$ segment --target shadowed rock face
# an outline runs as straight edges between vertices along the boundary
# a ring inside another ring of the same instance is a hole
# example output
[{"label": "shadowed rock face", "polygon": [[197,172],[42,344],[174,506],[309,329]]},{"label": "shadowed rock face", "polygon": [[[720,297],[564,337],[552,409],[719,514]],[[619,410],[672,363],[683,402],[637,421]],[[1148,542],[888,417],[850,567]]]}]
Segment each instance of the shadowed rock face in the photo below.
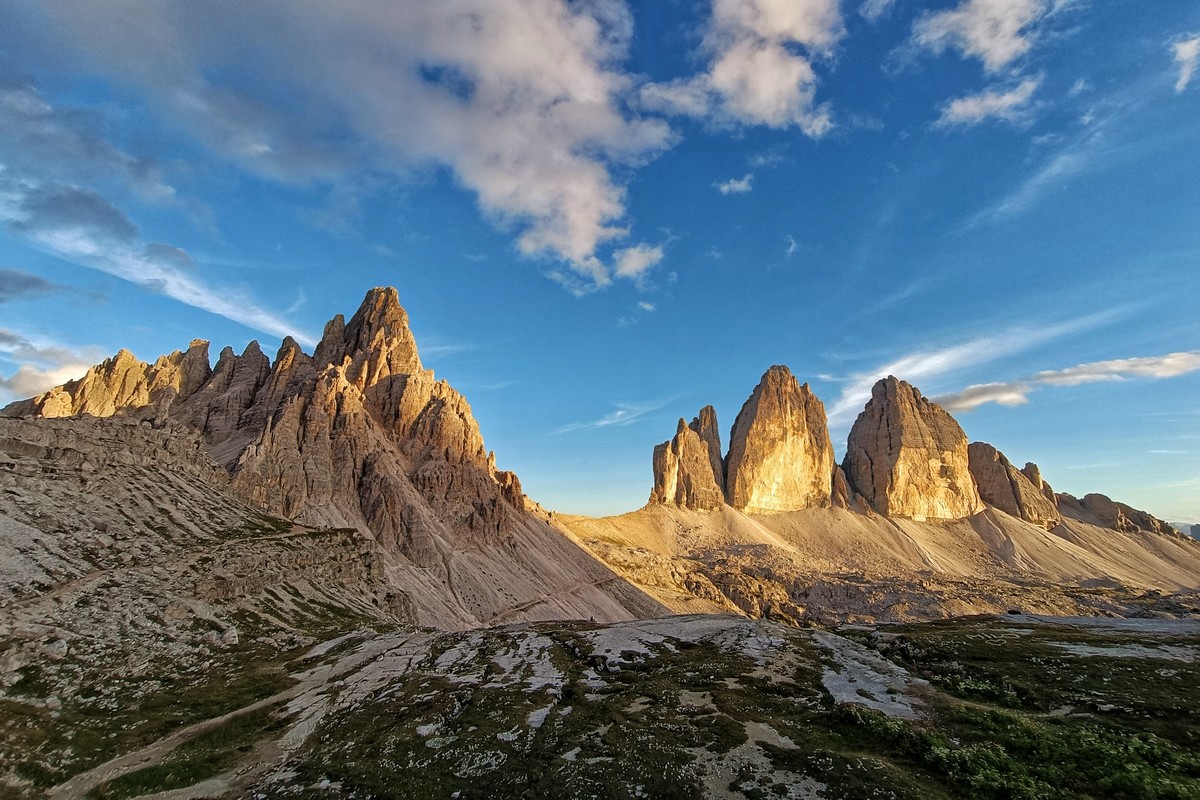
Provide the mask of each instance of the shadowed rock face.
[{"label": "shadowed rock face", "polygon": [[[724,491],[718,480],[711,457],[710,440],[706,441],[696,428],[700,426],[700,418],[696,418],[690,427],[681,418],[674,438],[655,447],[653,456],[654,482],[650,503],[669,504],[695,510],[718,510],[724,505]],[[715,414],[711,419],[715,425]]]},{"label": "shadowed rock face", "polygon": [[[1036,465],[1029,463],[1024,470],[1017,470],[1000,451],[989,444],[980,441],[969,444],[969,467],[983,501],[1015,517],[1049,528],[1057,524],[1060,518],[1056,502],[1052,502],[1043,491],[1043,483]],[[1030,475],[1037,480],[1036,485]]]},{"label": "shadowed rock face", "polygon": [[830,506],[834,460],[824,407],[805,383],[801,386],[786,366],[773,366],[765,374],[740,411],[731,431],[729,453],[726,461],[727,495],[730,505],[749,513],[789,511]]},{"label": "shadowed rock face", "polygon": [[[77,380],[4,410],[10,416],[124,415],[153,420],[156,426],[180,422],[200,432],[213,458],[228,470],[233,491],[272,513],[313,526],[350,527],[369,532],[394,559],[392,578],[409,595],[417,622],[449,628],[537,616],[544,618],[592,616],[599,620],[658,613],[660,608],[527,511],[517,476],[496,470],[465,398],[423,367],[395,288],[373,288],[347,324],[339,314],[328,325],[311,358],[288,336],[271,366],[253,342],[240,357],[223,350],[215,371],[209,371],[205,341],[146,366],[124,351]],[[708,448],[697,444],[696,451],[708,470]]]},{"label": "shadowed rock face", "polygon": [[843,468],[852,489],[862,495],[872,508],[885,515],[921,518],[952,519],[968,517],[982,510],[983,505],[969,468],[968,445],[963,430],[948,412],[930,401],[908,383],[891,376],[874,384],[871,398],[850,431]]}]

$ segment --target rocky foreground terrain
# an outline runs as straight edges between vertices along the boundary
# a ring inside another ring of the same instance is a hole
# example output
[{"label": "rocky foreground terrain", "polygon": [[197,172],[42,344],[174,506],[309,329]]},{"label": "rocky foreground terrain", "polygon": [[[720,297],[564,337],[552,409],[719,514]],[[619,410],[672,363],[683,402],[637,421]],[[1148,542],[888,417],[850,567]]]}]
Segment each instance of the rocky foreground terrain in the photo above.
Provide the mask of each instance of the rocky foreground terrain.
[{"label": "rocky foreground terrain", "polygon": [[[837,464],[821,402],[784,367],[770,368],[734,422],[726,452],[711,406],[653,451],[651,502],[630,514],[596,520],[549,513],[523,495],[517,476],[497,469],[464,398],[422,366],[395,289],[373,289],[350,321],[334,317],[312,356],[287,339],[272,362],[252,342],[239,356],[227,347],[213,366],[203,341],[147,364],[123,351],[73,382],[7,408],[0,417],[0,795],[17,797],[534,796],[827,797],[1062,796],[1200,797],[1196,713],[1200,545],[1150,515],[1095,493],[1079,499],[1053,491],[1032,462],[1019,469],[992,445],[970,442],[953,417],[896,377],[879,381]],[[1088,626],[1075,615],[1133,619]]]}]

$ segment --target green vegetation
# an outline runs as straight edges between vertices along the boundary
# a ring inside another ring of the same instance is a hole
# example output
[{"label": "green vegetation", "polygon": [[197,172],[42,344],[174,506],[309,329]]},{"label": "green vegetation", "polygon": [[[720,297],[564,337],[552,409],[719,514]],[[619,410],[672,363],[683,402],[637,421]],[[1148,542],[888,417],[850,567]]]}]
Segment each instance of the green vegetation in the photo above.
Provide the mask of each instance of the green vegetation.
[{"label": "green vegetation", "polygon": [[276,707],[265,707],[232,718],[224,723],[189,740],[175,749],[159,764],[123,775],[98,787],[86,796],[100,800],[123,800],[141,795],[186,787],[215,776],[235,766],[248,757],[258,742],[281,731],[285,727]]}]

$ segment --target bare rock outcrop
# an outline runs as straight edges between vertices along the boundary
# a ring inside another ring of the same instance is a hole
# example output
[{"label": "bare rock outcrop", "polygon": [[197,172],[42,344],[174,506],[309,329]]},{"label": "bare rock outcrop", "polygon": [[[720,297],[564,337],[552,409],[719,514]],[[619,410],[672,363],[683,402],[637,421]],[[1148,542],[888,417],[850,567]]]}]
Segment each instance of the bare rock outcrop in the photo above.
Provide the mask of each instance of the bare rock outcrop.
[{"label": "bare rock outcrop", "polygon": [[208,341],[193,339],[187,351],[176,351],[160,357],[152,364],[143,363],[127,350],[122,349],[111,358],[89,369],[84,376],[30,399],[8,405],[3,412],[5,416],[25,416],[64,417],[85,414],[100,417],[112,416],[126,409],[148,407],[159,401],[162,394],[169,391],[177,398],[189,397],[209,380],[211,373],[208,355]]},{"label": "bare rock outcrop", "polygon": [[[1026,464],[1026,471],[1016,469],[1002,453],[991,445],[983,442],[974,442],[969,445],[969,467],[983,501],[1013,516],[1047,528],[1053,527],[1060,519],[1056,502],[1051,502],[1043,492],[1040,474],[1035,464]],[[1038,480],[1036,485],[1030,478],[1031,473]]]},{"label": "bare rock outcrop", "polygon": [[749,513],[789,511],[825,507],[831,504],[834,458],[824,406],[806,384],[800,385],[787,367],[776,365],[768,370],[741,409],[732,428],[725,472],[727,496],[730,505]]},{"label": "bare rock outcrop", "polygon": [[[681,417],[674,439],[655,446],[653,457],[654,485],[650,499],[650,503],[667,504],[695,510],[719,510],[724,504],[724,493],[711,458],[711,438],[707,440],[697,429],[702,424],[699,416],[689,427]],[[712,421],[715,427],[715,414]],[[712,411],[710,406],[705,411]]]},{"label": "bare rock outcrop", "polygon": [[843,467],[851,487],[881,514],[919,519],[955,519],[971,516],[984,508],[969,468],[968,443],[963,430],[949,413],[923,396],[915,387],[890,375],[874,384],[871,398],[851,429]]},{"label": "bare rock outcrop", "polygon": [[1149,513],[1134,508],[1124,503],[1114,501],[1106,495],[1091,492],[1080,499],[1068,494],[1060,492],[1057,496],[1059,507],[1064,515],[1100,526],[1127,533],[1132,533],[1142,531],[1182,537],[1169,523],[1158,519]]},{"label": "bare rock outcrop", "polygon": [[[147,365],[124,351],[77,380],[4,410],[9,416],[124,416],[149,420],[157,427],[180,423],[201,434],[210,456],[228,471],[231,491],[271,513],[315,527],[354,528],[373,537],[389,560],[383,572],[416,623],[450,628],[534,618],[592,617],[598,621],[657,615],[663,609],[528,511],[516,475],[496,469],[465,398],[422,366],[406,315],[393,288],[373,288],[347,323],[340,314],[329,321],[312,357],[287,336],[271,364],[253,342],[240,357],[225,349],[214,371],[208,366],[206,341]],[[697,438],[694,450],[705,472],[712,473],[708,447]]]}]

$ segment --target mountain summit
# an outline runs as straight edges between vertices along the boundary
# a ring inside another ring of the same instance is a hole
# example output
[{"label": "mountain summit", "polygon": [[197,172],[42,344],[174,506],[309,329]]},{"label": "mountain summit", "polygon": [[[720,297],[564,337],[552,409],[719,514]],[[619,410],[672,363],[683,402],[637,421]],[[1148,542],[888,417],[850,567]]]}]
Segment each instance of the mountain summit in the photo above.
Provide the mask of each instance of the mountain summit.
[{"label": "mountain summit", "polygon": [[213,370],[208,365],[207,342],[200,341],[146,365],[124,350],[76,380],[4,409],[4,416],[123,416],[149,420],[156,426],[181,425],[200,433],[212,458],[228,472],[230,491],[273,514],[311,526],[357,529],[372,536],[380,548],[388,584],[413,623],[453,628],[524,619],[553,618],[625,619],[659,613],[661,607],[619,578],[528,509],[516,475],[496,468],[465,398],[421,365],[416,344],[395,288],[372,288],[348,323],[339,314],[329,321],[312,356],[288,336],[270,364],[253,341],[239,357],[226,347]]}]

